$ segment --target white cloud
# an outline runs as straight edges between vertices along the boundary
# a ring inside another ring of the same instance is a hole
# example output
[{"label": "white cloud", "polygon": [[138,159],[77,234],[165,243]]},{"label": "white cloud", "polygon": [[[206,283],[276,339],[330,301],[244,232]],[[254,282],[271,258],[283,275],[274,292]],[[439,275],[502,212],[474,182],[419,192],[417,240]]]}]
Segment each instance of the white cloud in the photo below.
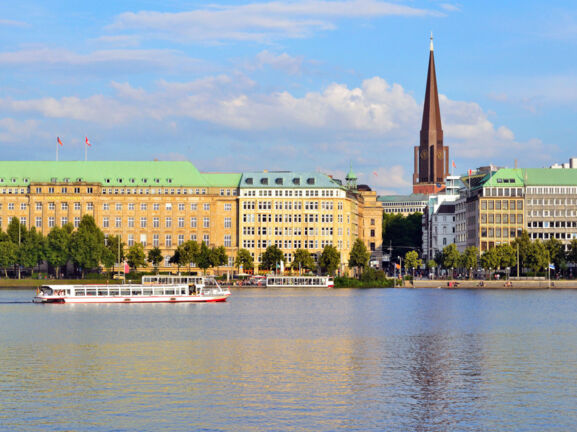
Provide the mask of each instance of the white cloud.
[{"label": "white cloud", "polygon": [[336,26],[335,20],[339,19],[370,18],[395,15],[400,16],[438,16],[440,12],[374,0],[346,0],[340,1],[302,0],[300,1],[276,1],[260,3],[249,3],[242,5],[210,5],[204,8],[189,11],[172,13],[151,11],[128,12],[118,15],[109,29],[113,31],[133,30],[145,33],[150,37],[168,39],[181,42],[192,41],[216,41],[237,40],[265,42],[280,38],[299,38],[306,37],[317,31],[333,30]]},{"label": "white cloud", "polygon": [[290,75],[300,75],[302,72],[303,64],[304,60],[302,56],[296,57],[291,56],[287,53],[277,54],[272,53],[266,50],[264,50],[257,54],[255,59],[253,62],[247,63],[245,67],[249,70],[255,70],[262,69],[267,66],[286,73]]},{"label": "white cloud", "polygon": [[15,120],[17,119],[6,117],[8,118],[0,118],[0,142],[17,144],[30,139],[37,131],[38,121],[30,119],[26,120]]}]

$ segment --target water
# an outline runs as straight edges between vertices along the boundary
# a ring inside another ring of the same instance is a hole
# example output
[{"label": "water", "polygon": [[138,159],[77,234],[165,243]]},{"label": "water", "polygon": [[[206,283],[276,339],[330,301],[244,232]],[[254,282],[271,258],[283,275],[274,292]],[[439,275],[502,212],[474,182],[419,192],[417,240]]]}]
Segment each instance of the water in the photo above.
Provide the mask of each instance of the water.
[{"label": "water", "polygon": [[577,291],[405,290],[245,290],[235,290],[226,304],[39,305],[28,303],[34,295],[30,290],[0,290],[0,431],[15,431],[453,431],[577,431]]}]

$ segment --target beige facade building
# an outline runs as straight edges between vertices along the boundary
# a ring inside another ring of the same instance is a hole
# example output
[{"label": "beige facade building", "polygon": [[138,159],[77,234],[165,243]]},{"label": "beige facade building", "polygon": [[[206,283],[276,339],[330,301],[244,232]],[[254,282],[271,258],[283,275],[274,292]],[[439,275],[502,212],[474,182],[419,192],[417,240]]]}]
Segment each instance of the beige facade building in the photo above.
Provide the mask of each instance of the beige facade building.
[{"label": "beige facade building", "polygon": [[[53,227],[71,223],[77,228],[83,215],[91,215],[106,235],[120,235],[128,247],[140,242],[147,250],[159,246],[164,257],[164,270],[170,269],[169,260],[177,246],[189,240],[204,242],[210,246],[224,246],[229,257],[228,268],[233,267],[238,248],[247,247],[258,259],[265,245],[275,244],[284,251],[289,264],[295,249],[301,247],[318,254],[326,244],[332,244],[341,251],[345,267],[353,240],[360,236],[369,248],[380,249],[380,229],[382,218],[374,209],[376,197],[373,192],[350,190],[320,173],[246,174],[200,173],[190,162],[0,162],[0,226],[4,231],[11,218],[16,217],[25,225],[47,235]],[[377,228],[371,232],[372,221]]]}]

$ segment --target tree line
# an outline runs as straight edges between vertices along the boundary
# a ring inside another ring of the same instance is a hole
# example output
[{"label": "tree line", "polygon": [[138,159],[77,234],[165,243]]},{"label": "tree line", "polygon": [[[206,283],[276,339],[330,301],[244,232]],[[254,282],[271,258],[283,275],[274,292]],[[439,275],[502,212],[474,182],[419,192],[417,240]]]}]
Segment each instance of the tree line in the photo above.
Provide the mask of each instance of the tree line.
[{"label": "tree line", "polygon": [[[142,244],[137,243],[127,248],[120,236],[109,235],[107,238],[90,215],[84,215],[76,229],[70,223],[60,227],[56,226],[45,236],[33,227],[29,229],[15,217],[9,222],[6,232],[0,232],[0,268],[4,269],[4,274],[7,278],[9,270],[20,277],[22,269],[32,269],[46,262],[57,279],[61,277],[70,263],[74,266],[74,273],[84,278],[87,272],[103,267],[112,272],[116,263],[126,262],[131,269],[146,267],[150,263],[156,272],[165,258],[158,247],[154,247],[146,253]],[[228,257],[224,246],[210,247],[205,244],[190,240],[178,246],[169,259],[169,263],[177,266],[178,271],[185,267],[190,272],[192,266],[205,271],[212,267],[217,267],[227,264]],[[307,250],[301,249],[296,250],[291,265],[293,269],[319,271],[333,275],[340,265],[341,254],[333,245],[326,245],[319,257],[318,264]],[[349,258],[349,267],[363,269],[369,265],[370,253],[362,241],[358,238],[353,245]],[[280,262],[284,260],[284,253],[277,246],[273,245],[268,247],[261,257],[260,270],[274,270]],[[248,250],[240,249],[236,258],[235,265],[244,269],[251,269],[255,267],[254,259]]]},{"label": "tree line", "polygon": [[[55,226],[45,237],[33,227],[29,229],[15,217],[9,222],[6,232],[0,232],[0,268],[4,269],[4,274],[6,278],[10,269],[20,277],[22,269],[32,269],[46,262],[56,278],[60,278],[69,263],[74,265],[74,273],[84,278],[87,271],[98,269],[102,266],[112,271],[116,263],[126,262],[132,270],[152,264],[157,272],[158,266],[164,259],[162,252],[157,246],[145,253],[143,245],[138,242],[127,249],[120,236],[111,235],[106,237],[90,215],[84,215],[76,229],[70,223],[61,227]],[[169,261],[179,268],[193,263],[204,271],[209,268],[227,264],[228,257],[223,246],[209,248],[204,242],[200,244],[192,240],[178,246]]]},{"label": "tree line", "polygon": [[456,269],[469,273],[470,278],[472,272],[480,267],[486,270],[503,271],[507,268],[516,274],[518,265],[519,274],[530,274],[534,275],[547,270],[550,264],[554,264],[555,272],[566,275],[569,267],[569,263],[577,264],[577,239],[572,240],[568,251],[566,251],[562,242],[554,238],[543,241],[537,239],[532,241],[527,231],[522,231],[521,235],[509,244],[500,244],[480,254],[478,249],[473,246],[466,248],[461,254],[454,243],[445,247],[442,252],[437,253],[435,258],[427,262],[427,268],[442,267],[446,269]]}]

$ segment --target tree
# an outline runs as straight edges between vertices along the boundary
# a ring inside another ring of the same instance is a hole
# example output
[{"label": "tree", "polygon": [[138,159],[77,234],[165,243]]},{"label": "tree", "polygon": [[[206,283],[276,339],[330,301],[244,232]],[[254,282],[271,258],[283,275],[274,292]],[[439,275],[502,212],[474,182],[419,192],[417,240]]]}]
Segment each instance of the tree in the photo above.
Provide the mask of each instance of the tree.
[{"label": "tree", "polygon": [[302,249],[297,249],[294,253],[294,258],[292,264],[292,269],[298,269],[299,271],[302,269],[310,270],[314,270],[317,266],[315,260],[311,255],[308,250]]},{"label": "tree", "polygon": [[496,247],[497,253],[499,257],[499,268],[505,268],[509,267],[510,268],[515,266],[517,262],[516,252],[516,248],[514,248],[509,244],[501,244]]},{"label": "tree", "polygon": [[555,238],[551,238],[544,242],[545,247],[549,253],[549,258],[550,262],[555,264],[555,269],[561,269],[564,265],[566,260],[566,256],[562,242]]},{"label": "tree", "polygon": [[527,231],[523,230],[519,236],[511,243],[513,248],[518,251],[519,255],[519,265],[521,269],[529,267],[528,262],[528,257],[532,250],[531,244],[532,244],[531,240]]},{"label": "tree", "polygon": [[181,245],[181,252],[182,260],[188,267],[188,272],[190,275],[191,269],[191,263],[196,261],[196,259],[200,251],[200,248],[197,242],[193,240],[189,240]]},{"label": "tree", "polygon": [[422,265],[422,260],[420,259],[417,251],[408,251],[405,255],[404,259],[405,267],[406,270],[418,268]]},{"label": "tree", "polygon": [[2,241],[0,244],[0,267],[4,268],[5,277],[8,277],[7,268],[15,265],[17,261],[17,256],[18,246],[10,241]]},{"label": "tree", "polygon": [[157,247],[155,247],[148,251],[147,261],[153,264],[155,271],[156,274],[158,274],[158,265],[162,262],[163,258],[161,250]]},{"label": "tree", "polygon": [[145,255],[143,245],[140,243],[136,243],[130,247],[126,256],[129,267],[135,269],[135,270],[139,267],[145,267],[146,265]]},{"label": "tree", "polygon": [[328,245],[324,247],[324,248],[319,259],[319,266],[324,273],[328,273],[329,275],[333,275],[340,266],[341,257],[341,253],[332,245]]},{"label": "tree", "polygon": [[547,268],[550,261],[549,257],[549,253],[544,243],[538,240],[533,241],[535,242],[530,243],[529,252],[527,256],[526,264],[532,271],[536,273],[541,270]]},{"label": "tree", "polygon": [[278,263],[282,261],[284,262],[284,255],[282,251],[275,245],[270,245],[265,251],[262,255],[262,259],[260,267],[267,270],[275,269]]},{"label": "tree", "polygon": [[388,246],[390,243],[393,247],[392,256],[399,256],[404,254],[407,248],[416,249],[421,247],[422,239],[422,213],[417,212],[406,216],[399,214],[391,214],[383,213],[382,230],[383,245]]},{"label": "tree", "polygon": [[486,269],[492,269],[496,270],[500,264],[500,259],[499,254],[496,248],[491,248],[484,252],[481,257],[481,265]]},{"label": "tree", "polygon": [[93,217],[89,215],[84,215],[81,220],[78,229],[72,233],[70,243],[70,251],[71,257],[77,266],[81,268],[81,273],[83,278],[86,269],[92,269],[98,267],[101,261],[104,248],[104,234],[96,225]]},{"label": "tree", "polygon": [[246,249],[240,249],[238,252],[236,259],[235,264],[240,270],[241,265],[244,271],[245,270],[252,269],[254,265],[254,260],[252,256],[248,250]]},{"label": "tree", "polygon": [[45,259],[45,252],[46,248],[45,243],[45,239],[42,233],[37,232],[35,227],[32,227],[24,236],[18,249],[18,260],[21,265],[26,268],[34,268]]},{"label": "tree", "polygon": [[350,268],[364,269],[368,264],[370,257],[370,253],[367,249],[364,243],[361,239],[357,238],[354,243],[349,256],[349,262],[348,264]]},{"label": "tree", "polygon": [[109,235],[106,240],[105,247],[103,250],[102,258],[102,262],[105,267],[112,269],[115,263],[120,263],[124,262],[125,258],[125,243],[121,241],[121,237],[119,236]]},{"label": "tree", "polygon": [[437,264],[435,260],[433,259],[429,259],[426,264],[428,269],[433,269],[437,267]]},{"label": "tree", "polygon": [[207,269],[211,266],[212,262],[211,257],[211,252],[205,242],[201,242],[200,249],[196,262],[197,266],[203,270],[203,274],[205,274]]},{"label": "tree", "polygon": [[569,247],[570,249],[567,255],[567,260],[572,263],[577,264],[577,239],[572,239]]},{"label": "tree", "polygon": [[469,274],[469,278],[473,277],[472,276],[472,271],[478,267],[478,261],[479,251],[475,246],[471,246],[466,248],[461,258],[463,267],[467,270],[468,268]]},{"label": "tree", "polygon": [[228,260],[228,256],[226,250],[224,246],[218,246],[211,249],[210,257],[211,267],[219,267],[227,264]]},{"label": "tree", "polygon": [[171,264],[176,264],[177,266],[177,270],[180,274],[180,266],[182,265],[186,265],[186,261],[183,260],[181,245],[174,251],[174,254],[170,257],[169,262]]},{"label": "tree", "polygon": [[18,264],[18,280],[21,276],[21,269],[22,261],[21,263],[22,253],[21,248],[22,244],[27,232],[26,226],[19,221],[17,217],[13,217],[10,221],[7,228],[7,234],[11,242],[17,246],[16,259],[15,265]]},{"label": "tree", "polygon": [[71,232],[66,228],[61,228],[55,225],[51,230],[47,236],[46,243],[46,249],[45,254],[48,262],[55,270],[56,278],[60,278],[60,268],[66,265],[70,258],[70,249],[69,249],[71,237]]},{"label": "tree", "polygon": [[442,264],[444,268],[448,269],[459,268],[460,263],[461,259],[460,258],[460,254],[455,244],[453,243],[448,245],[443,249],[442,256]]}]

